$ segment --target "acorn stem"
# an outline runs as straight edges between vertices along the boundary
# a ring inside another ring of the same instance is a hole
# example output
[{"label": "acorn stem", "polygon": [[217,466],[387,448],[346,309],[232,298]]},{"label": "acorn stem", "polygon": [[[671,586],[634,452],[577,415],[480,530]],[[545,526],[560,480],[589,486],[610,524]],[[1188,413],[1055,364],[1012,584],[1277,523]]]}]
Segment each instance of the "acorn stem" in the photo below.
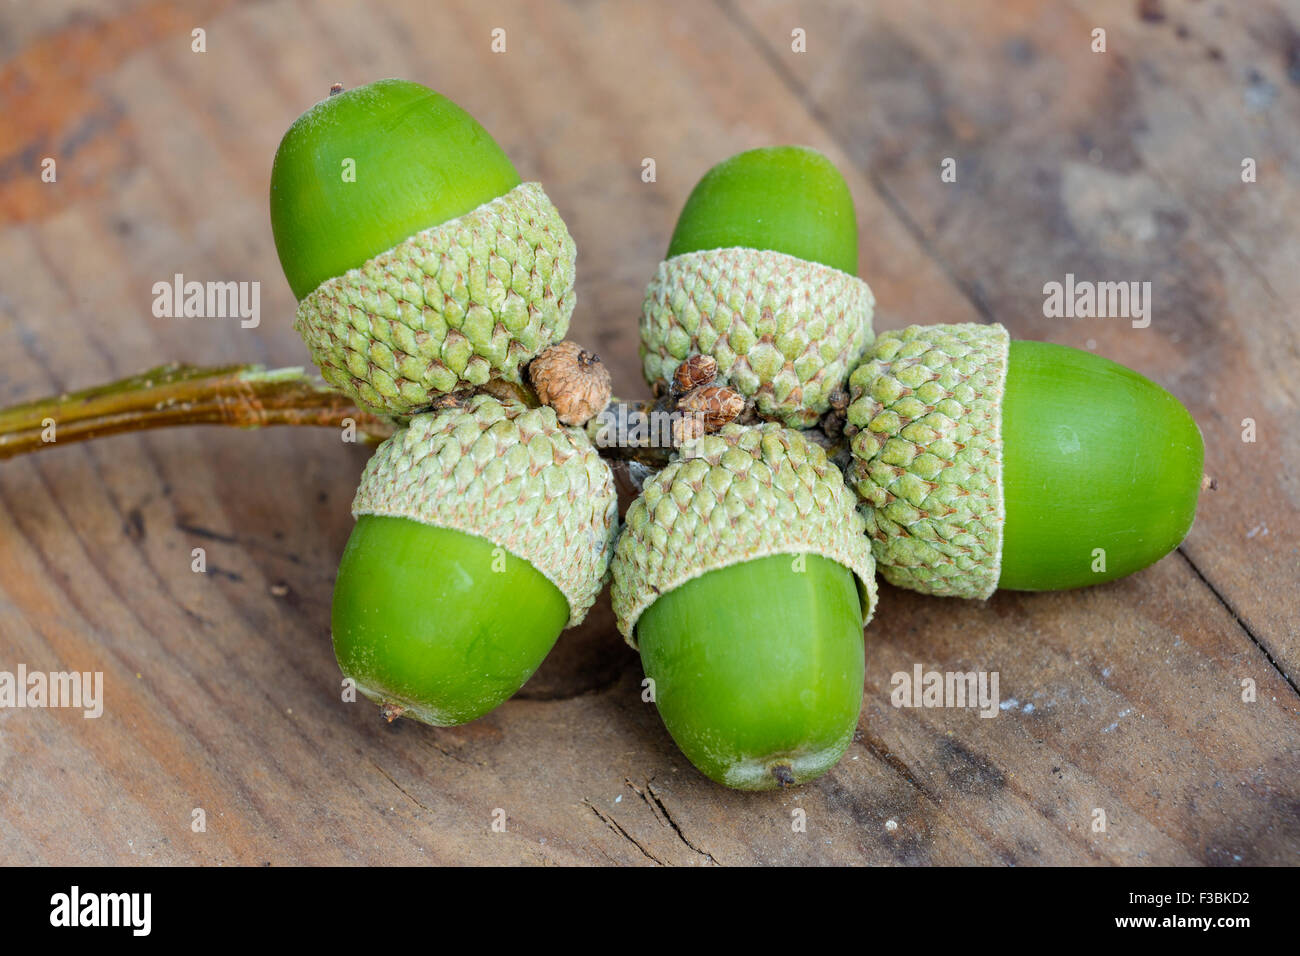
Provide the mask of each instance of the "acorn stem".
[{"label": "acorn stem", "polygon": [[[297,366],[268,370],[252,363],[208,368],[173,362],[129,377],[76,392],[48,397],[0,409],[0,460],[50,448],[101,437],[174,426],[210,424],[250,428],[289,425],[340,428],[351,418],[361,439],[373,445],[391,436],[396,428],[392,420],[361,410],[351,399]],[[628,424],[641,415],[671,412],[673,399],[667,396],[658,400],[625,401],[613,398],[605,410],[614,424],[608,443],[595,442],[601,456],[614,461],[636,462],[657,470],[667,463],[675,449],[666,443],[639,444],[628,433]],[[524,386],[495,380],[480,389],[504,400],[515,399],[536,406],[537,398]],[[599,416],[587,423],[588,436],[594,439],[599,429]],[[834,442],[820,442],[833,454]],[[445,400],[457,400],[461,393],[454,393]]]},{"label": "acorn stem", "polygon": [[99,437],[172,426],[214,424],[248,428],[287,425],[342,427],[349,418],[363,439],[378,443],[395,431],[391,422],[359,409],[350,399],[298,368],[266,369],[257,365],[202,367],[171,363],[114,382],[0,409],[0,459]]}]

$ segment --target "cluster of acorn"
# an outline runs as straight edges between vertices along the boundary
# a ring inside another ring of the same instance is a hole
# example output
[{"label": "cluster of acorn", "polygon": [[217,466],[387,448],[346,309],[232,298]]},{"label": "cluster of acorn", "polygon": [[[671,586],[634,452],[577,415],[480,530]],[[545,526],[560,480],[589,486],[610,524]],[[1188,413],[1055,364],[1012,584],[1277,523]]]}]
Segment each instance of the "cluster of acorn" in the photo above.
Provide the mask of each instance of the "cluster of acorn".
[{"label": "cluster of acorn", "polygon": [[677,413],[671,458],[644,480],[620,527],[614,474],[584,426],[611,402],[609,377],[595,357],[564,338],[574,306],[575,245],[540,184],[523,183],[503,151],[473,118],[442,96],[413,83],[390,79],[329,97],[294,122],[277,151],[271,185],[272,223],[282,266],[300,303],[296,323],[324,377],[368,410],[391,416],[402,426],[367,463],[352,509],[358,521],[340,563],[331,619],[339,666],[390,720],[400,714],[441,726],[481,717],[523,686],[565,627],[580,622],[610,577],[619,630],[640,653],[666,727],[688,758],[716,782],[756,790],[808,781],[834,766],[852,739],[862,706],[865,626],[875,609],[877,564],[888,582],[932,594],[987,598],[997,587],[1030,590],[1079,587],[1131,573],[1170,552],[1190,530],[1201,480],[1202,438],[1186,410],[1161,387],[1110,361],[1062,346],[1011,341],[1001,325],[918,326],[874,336],[872,291],[857,275],[857,222],[847,183],[821,153],[793,146],[748,151],[713,167],[692,192],[643,304],[641,349],[646,379]]}]

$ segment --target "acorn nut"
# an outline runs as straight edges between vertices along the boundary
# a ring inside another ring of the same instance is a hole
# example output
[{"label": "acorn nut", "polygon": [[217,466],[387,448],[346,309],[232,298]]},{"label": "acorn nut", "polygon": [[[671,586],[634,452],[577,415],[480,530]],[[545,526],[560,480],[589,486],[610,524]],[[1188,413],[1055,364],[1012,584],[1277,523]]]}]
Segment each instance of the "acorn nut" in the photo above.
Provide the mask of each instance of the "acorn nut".
[{"label": "acorn nut", "polygon": [[803,147],[787,146],[749,150],[714,166],[693,189],[682,211],[665,258],[646,291],[640,323],[643,371],[652,388],[667,388],[681,363],[699,354],[716,360],[717,384],[730,385],[755,404],[759,416],[795,427],[812,427],[827,409],[829,394],[842,386],[872,339],[873,294],[856,274],[858,250],[856,216],[848,186],[836,168],[819,152]]},{"label": "acorn nut", "polygon": [[1176,548],[1192,527],[1202,478],[1203,442],[1195,421],[1177,399],[1151,381],[1106,358],[1061,345],[1011,340],[1002,325],[959,324],[913,327],[883,333],[851,377],[846,432],[851,438],[850,481],[858,492],[877,564],[887,582],[931,594],[987,599],[998,587],[1016,590],[1068,589],[1112,580],[1148,566]]},{"label": "acorn nut", "polygon": [[562,219],[538,183],[524,183],[501,148],[473,117],[442,95],[407,80],[387,79],[330,96],[304,113],[287,131],[275,155],[270,190],[272,228],[284,274],[300,303],[295,324],[325,379],[373,412],[406,415],[427,407],[437,395],[483,385],[493,378],[519,383],[523,367],[544,348],[564,337],[575,303],[575,245]]},{"label": "acorn nut", "polygon": [[381,704],[386,718],[399,714],[443,727],[481,717],[515,693],[539,666],[564,627],[580,623],[605,583],[617,527],[617,496],[612,472],[581,430],[560,426],[554,411],[477,394],[461,405],[413,416],[408,425],[382,444],[366,466],[351,510],[358,520],[341,558],[332,607],[333,644],[340,668],[364,695]]},{"label": "acorn nut", "polygon": [[621,633],[639,652],[661,716],[673,739],[694,765],[713,780],[739,789],[770,789],[812,780],[835,765],[854,735],[862,701],[864,674],[863,628],[875,606],[874,563],[854,497],[837,468],[801,433],[772,422],[750,427],[728,424],[715,434],[700,436],[649,480],[628,511],[612,564],[612,601]]}]

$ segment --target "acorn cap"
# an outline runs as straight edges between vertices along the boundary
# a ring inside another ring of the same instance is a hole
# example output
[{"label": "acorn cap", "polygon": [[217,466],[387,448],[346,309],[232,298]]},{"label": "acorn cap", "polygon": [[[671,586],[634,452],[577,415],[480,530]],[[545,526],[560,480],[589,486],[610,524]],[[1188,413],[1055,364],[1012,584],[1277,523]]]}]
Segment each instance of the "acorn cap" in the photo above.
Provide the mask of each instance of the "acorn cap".
[{"label": "acorn cap", "polygon": [[438,395],[484,384],[492,378],[520,382],[523,367],[542,350],[565,336],[575,303],[575,245],[560,215],[538,183],[524,183],[464,215],[415,234],[356,268],[322,283],[300,303],[295,322],[324,378],[374,412],[402,415],[418,411]]},{"label": "acorn cap", "polygon": [[734,247],[684,253],[661,262],[646,292],[640,324],[643,370],[648,383],[669,382],[680,363],[696,353],[711,355],[718,363],[717,383],[729,385],[756,403],[758,414],[794,427],[812,427],[829,406],[829,395],[840,387],[872,341],[873,294],[865,281],[842,271],[781,252]]},{"label": "acorn cap", "polygon": [[892,584],[935,595],[986,598],[996,589],[1000,574],[1004,524],[1002,414],[1010,340],[1003,326],[970,324],[911,327],[881,334],[865,360],[850,376],[850,404],[847,411],[852,454],[849,477],[864,505],[862,512],[881,575]]},{"label": "acorn cap", "polygon": [[716,433],[691,441],[659,472],[646,482],[641,494],[629,508],[612,564],[612,601],[621,633],[634,648],[637,619],[658,597],[707,572],[757,558],[785,554],[818,554],[847,567],[856,574],[864,605],[863,624],[870,620],[876,601],[874,565],[862,518],[855,512],[855,498],[821,448],[796,431],[771,423],[750,427],[728,424]]},{"label": "acorn cap", "polygon": [[842,386],[872,339],[873,296],[867,284],[857,277],[858,243],[856,215],[849,186],[831,160],[813,148],[785,145],[746,150],[712,166],[691,191],[681,211],[665,258],[647,289],[641,321],[643,370],[650,385],[667,385],[681,362],[698,353],[717,360],[717,384],[733,387],[753,403],[761,417],[799,428],[812,427],[827,410],[829,395]]},{"label": "acorn cap", "polygon": [[570,609],[569,627],[581,622],[603,586],[617,531],[617,497],[613,473],[580,429],[561,427],[551,407],[531,408],[478,393],[463,406],[414,416],[408,426],[383,443],[366,465],[352,508],[353,516],[369,514],[400,517],[481,537],[533,565],[565,595]]}]

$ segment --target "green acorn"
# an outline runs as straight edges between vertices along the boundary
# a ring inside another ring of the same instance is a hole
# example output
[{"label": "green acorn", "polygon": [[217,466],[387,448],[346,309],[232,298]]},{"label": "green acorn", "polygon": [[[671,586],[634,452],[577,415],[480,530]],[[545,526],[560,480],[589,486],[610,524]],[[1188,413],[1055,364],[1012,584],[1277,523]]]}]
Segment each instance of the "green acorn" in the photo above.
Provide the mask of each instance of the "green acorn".
[{"label": "green acorn", "polygon": [[523,183],[505,153],[473,117],[445,97],[416,83],[390,78],[331,96],[304,113],[287,131],[274,158],[270,193],[273,233],[284,273],[299,303],[296,324],[324,378],[371,410],[402,415],[430,406],[432,397],[499,379],[518,383],[524,364],[566,333],[574,305],[575,247],[561,217],[538,183]]},{"label": "green acorn", "polygon": [[962,324],[912,327],[882,334],[851,378],[846,434],[851,436],[850,482],[856,487],[880,572],[892,584],[932,594],[987,599],[996,589],[1039,590],[1076,588],[1124,576],[1154,563],[1179,545],[1192,526],[1202,480],[1203,442],[1195,421],[1175,397],[1137,373],[1091,353],[1048,343],[1012,342],[1002,325]]},{"label": "green acorn", "polygon": [[857,276],[857,224],[852,198],[843,177],[821,153],[804,147],[784,146],[745,151],[713,167],[696,186],[685,204],[666,254],[646,292],[640,324],[643,370],[648,383],[666,387],[678,365],[693,354],[709,355],[718,362],[718,384],[729,385],[755,404],[758,415],[795,427],[811,427],[826,412],[831,395],[842,386],[872,339],[873,294]]},{"label": "green acorn", "polygon": [[380,703],[389,719],[400,713],[437,726],[459,724],[483,715],[515,693],[539,666],[564,627],[580,623],[604,585],[617,528],[617,498],[613,474],[581,430],[560,425],[551,407],[532,408],[478,393],[461,406],[418,415],[378,449],[365,468],[352,508],[357,521],[340,563],[332,611],[333,642],[340,667],[364,695]]},{"label": "green acorn", "polygon": [[765,789],[805,782],[831,769],[851,742],[861,706],[864,675],[863,628],[875,605],[874,564],[852,493],[822,449],[796,431],[771,422],[754,428],[731,424],[686,444],[662,471],[650,478],[628,511],[612,565],[612,600],[621,633],[639,651],[665,726],[690,761],[714,781],[739,789]]}]

